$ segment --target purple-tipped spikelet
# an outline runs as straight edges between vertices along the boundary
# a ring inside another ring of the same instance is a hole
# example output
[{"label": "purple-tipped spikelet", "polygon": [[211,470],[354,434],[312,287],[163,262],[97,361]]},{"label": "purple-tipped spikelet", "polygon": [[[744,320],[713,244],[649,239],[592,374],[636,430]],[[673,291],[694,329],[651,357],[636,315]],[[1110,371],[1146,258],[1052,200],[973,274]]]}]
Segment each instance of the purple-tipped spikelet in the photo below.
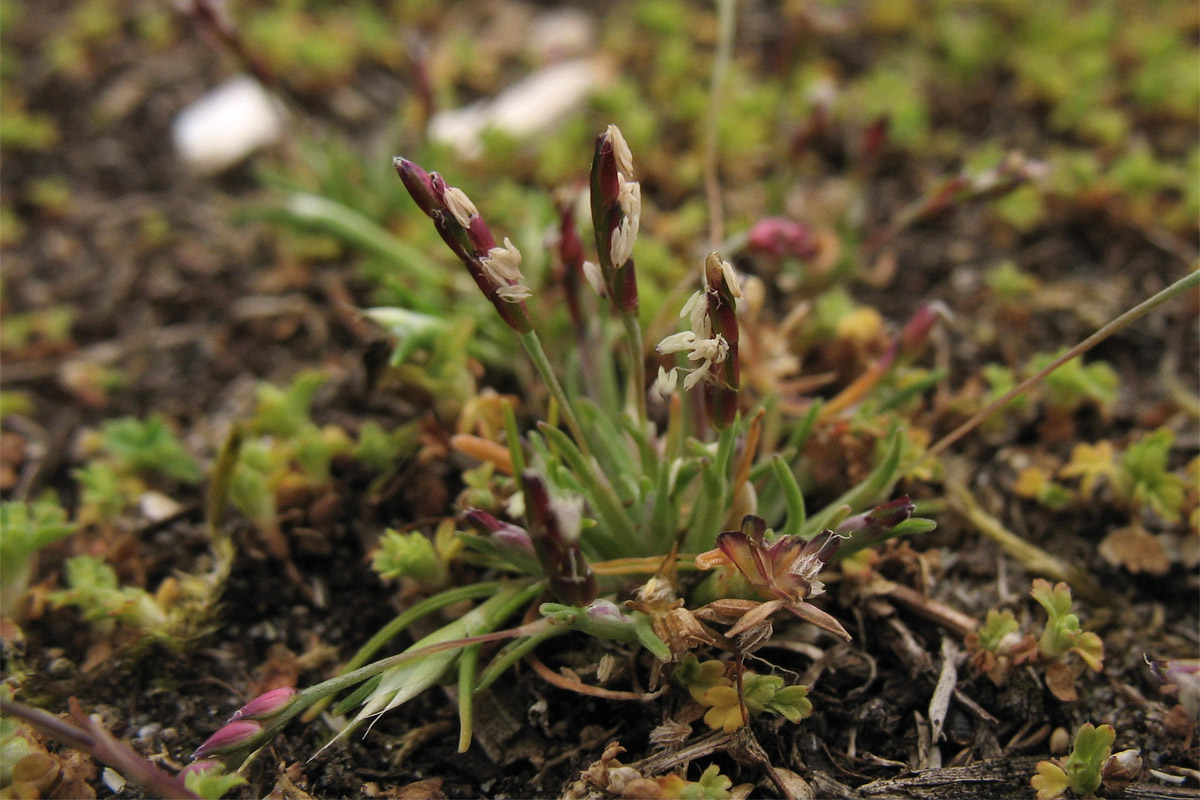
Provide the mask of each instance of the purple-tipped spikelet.
[{"label": "purple-tipped spikelet", "polygon": [[794,257],[805,259],[810,258],[817,252],[816,242],[810,227],[803,222],[781,217],[770,217],[761,219],[750,228],[747,235],[747,248],[774,258]]},{"label": "purple-tipped spikelet", "polygon": [[705,297],[713,335],[723,338],[727,346],[726,357],[719,363],[714,380],[705,382],[704,389],[705,402],[711,425],[718,430],[724,429],[734,421],[738,408],[738,393],[740,385],[739,340],[739,330],[736,312],[735,297],[740,296],[740,290],[731,270],[725,270],[725,264],[717,253],[710,253],[706,260],[706,286]]},{"label": "purple-tipped spikelet", "polygon": [[228,723],[219,729],[201,744],[192,755],[192,760],[199,760],[211,755],[217,755],[234,751],[240,749],[257,736],[263,729],[262,723],[251,720],[237,720]]},{"label": "purple-tipped spikelet", "polygon": [[486,223],[466,194],[457,188],[448,186],[438,173],[428,173],[412,162],[397,156],[393,163],[402,181],[419,208],[432,219],[443,240],[464,264],[477,285],[507,324],[518,333],[529,333],[532,327],[524,301],[530,295],[519,269],[521,254],[507,238],[499,247]]},{"label": "purple-tipped spikelet", "polygon": [[239,709],[230,717],[229,722],[243,719],[250,720],[261,720],[273,716],[286,708],[297,694],[297,690],[288,686],[282,686],[257,696]]},{"label": "purple-tipped spikelet", "polygon": [[950,314],[949,309],[941,301],[933,301],[922,304],[905,325],[899,337],[899,357],[904,358],[912,358],[918,355],[925,346],[934,327],[940,318],[947,318]]},{"label": "purple-tipped spikelet", "polygon": [[617,126],[611,125],[597,137],[590,179],[592,215],[601,277],[607,293],[617,311],[627,314],[636,312],[638,305],[637,282],[632,250],[640,225],[641,196],[639,183],[632,180],[632,158],[629,147]]},{"label": "purple-tipped spikelet", "polygon": [[531,537],[526,530],[513,524],[502,521],[488,513],[477,509],[469,509],[465,515],[466,521],[479,532],[487,537],[503,551],[518,551],[533,554],[534,549]]},{"label": "purple-tipped spikelet", "polygon": [[846,535],[859,532],[883,533],[910,518],[915,510],[915,506],[908,495],[903,495],[894,500],[876,507],[866,512],[849,517],[837,526],[837,532]]},{"label": "purple-tipped spikelet", "polygon": [[581,524],[582,502],[578,497],[571,500],[560,498],[552,499],[542,478],[532,470],[522,474],[526,506],[526,515],[530,524],[534,549],[548,581],[549,587],[559,601],[567,605],[578,606],[586,605],[596,598],[597,591],[595,575],[580,550],[579,537]]},{"label": "purple-tipped spikelet", "polygon": [[559,221],[558,244],[558,253],[562,268],[561,278],[569,313],[576,332],[581,333],[587,330],[587,318],[583,308],[581,291],[585,279],[583,242],[575,222],[575,204],[564,200],[558,204]]},{"label": "purple-tipped spikelet", "polygon": [[[738,356],[739,332],[735,300],[741,296],[740,286],[731,264],[714,252],[706,258],[704,273],[704,288],[689,299],[680,314],[689,318],[691,329],[668,336],[656,346],[657,353],[667,354],[687,351],[688,361],[700,363],[685,374],[684,389],[689,390],[703,381],[705,406],[712,426],[721,431],[732,423],[737,414],[740,371]],[[673,369],[670,373],[662,371],[652,390],[656,394],[667,394],[675,388],[675,373]]]}]

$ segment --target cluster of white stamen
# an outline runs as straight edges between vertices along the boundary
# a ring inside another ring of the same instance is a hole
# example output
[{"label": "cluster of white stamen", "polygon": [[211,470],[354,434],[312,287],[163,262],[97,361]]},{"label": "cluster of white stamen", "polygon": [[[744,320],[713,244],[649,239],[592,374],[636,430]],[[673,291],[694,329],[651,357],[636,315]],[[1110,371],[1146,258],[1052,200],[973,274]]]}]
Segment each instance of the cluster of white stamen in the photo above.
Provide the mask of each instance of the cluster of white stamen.
[{"label": "cluster of white stamen", "polygon": [[597,294],[602,297],[606,295],[606,289],[603,276],[599,265],[589,260],[585,260],[582,265],[583,274],[588,283]]},{"label": "cluster of white stamen", "polygon": [[618,170],[627,176],[631,176],[633,169],[632,154],[628,144],[619,128],[611,123],[607,128],[607,135],[613,147],[613,151]]},{"label": "cluster of white stamen", "polygon": [[[687,372],[684,381],[684,390],[689,390],[710,373],[713,365],[722,363],[727,358],[729,347],[728,343],[721,334],[711,335],[711,326],[707,325],[698,330],[689,330],[670,335],[661,341],[655,349],[661,354],[667,354],[688,351],[687,360],[703,362],[700,365]],[[669,380],[672,390],[674,381],[661,375],[656,382],[656,389],[666,388]],[[704,319],[707,324],[708,319],[706,314]]]},{"label": "cluster of white stamen", "polygon": [[657,377],[649,389],[649,396],[654,400],[658,402],[665,402],[671,395],[675,393],[678,381],[677,378],[677,373],[675,369],[667,370],[660,366]]},{"label": "cluster of white stamen", "polygon": [[465,228],[469,228],[471,218],[479,214],[473,203],[464,192],[456,187],[446,187],[442,199],[457,221]]},{"label": "cluster of white stamen", "polygon": [[[689,390],[711,373],[712,367],[725,361],[728,355],[729,344],[721,334],[713,334],[707,301],[707,275],[705,275],[705,290],[694,292],[681,309],[679,316],[688,318],[691,329],[667,336],[656,347],[657,353],[666,354],[688,351],[688,361],[701,361],[700,365],[687,372],[684,381],[684,390]],[[659,376],[651,388],[651,393],[657,397],[664,398],[674,391],[676,383],[675,370],[668,372],[660,368]],[[740,298],[742,294],[734,268],[728,261],[723,261],[721,265],[724,280],[735,298]]]},{"label": "cluster of white stamen", "polygon": [[480,262],[485,274],[495,287],[497,296],[508,302],[518,303],[532,295],[530,289],[521,283],[523,276],[519,268],[522,261],[522,255],[506,236],[504,246],[491,248],[486,256]]},{"label": "cluster of white stamen", "polygon": [[731,263],[724,259],[721,263],[721,267],[725,284],[729,287],[732,295],[735,299],[739,299],[743,296],[741,287],[736,273]]},{"label": "cluster of white stamen", "polygon": [[618,172],[618,191],[617,200],[623,216],[621,223],[613,230],[610,241],[610,258],[614,267],[620,268],[629,261],[640,226],[641,198],[640,183],[631,179],[633,167],[630,148],[617,126],[609,125],[607,130]]}]

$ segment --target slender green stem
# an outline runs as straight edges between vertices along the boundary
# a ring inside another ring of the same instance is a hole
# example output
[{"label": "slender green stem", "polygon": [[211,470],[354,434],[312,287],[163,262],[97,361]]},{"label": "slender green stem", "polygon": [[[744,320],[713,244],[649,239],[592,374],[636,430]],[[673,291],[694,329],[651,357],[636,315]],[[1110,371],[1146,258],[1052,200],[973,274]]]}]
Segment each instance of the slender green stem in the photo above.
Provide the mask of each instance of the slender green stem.
[{"label": "slender green stem", "polygon": [[502,406],[504,418],[504,425],[513,466],[513,473],[517,483],[518,491],[523,490],[522,475],[525,470],[525,460],[514,410],[512,402],[505,401]]},{"label": "slender green stem", "polygon": [[706,198],[709,209],[709,226],[712,249],[719,251],[723,249],[723,210],[720,186],[718,142],[719,122],[722,108],[723,88],[728,71],[732,53],[735,25],[735,0],[718,0],[719,39],[714,60],[710,88],[710,101],[705,128],[705,176]]},{"label": "slender green stem", "polygon": [[786,523],[780,534],[786,536],[799,536],[806,520],[806,507],[802,491],[788,464],[779,454],[775,454],[768,462],[782,491],[787,512]]},{"label": "slender green stem", "polygon": [[484,670],[475,686],[474,691],[479,692],[487,688],[507,670],[540,643],[550,638],[567,633],[571,629],[564,626],[551,625],[543,620],[538,621],[546,625],[529,636],[514,641],[501,650],[492,661]]},{"label": "slender green stem", "polygon": [[479,655],[482,645],[474,645],[464,649],[459,665],[458,688],[458,697],[460,728],[458,751],[463,754],[469,749],[472,737],[473,723],[473,686],[476,677]]},{"label": "slender green stem", "polygon": [[622,319],[624,324],[630,350],[630,369],[629,384],[639,429],[644,429],[647,420],[646,397],[645,354],[642,334],[636,310],[622,315]]},{"label": "slender green stem", "polygon": [[[450,589],[425,599],[398,615],[381,629],[356,652],[352,658],[343,665],[339,674],[349,673],[365,664],[376,651],[410,625],[425,616],[447,606],[466,600],[491,595],[507,584],[501,581],[492,581],[471,584]],[[305,717],[310,720],[325,709],[332,696],[316,702]]]},{"label": "slender green stem", "polygon": [[363,664],[381,647],[418,619],[442,608],[464,600],[493,595],[499,589],[507,585],[503,580],[470,584],[442,592],[418,603],[399,615],[377,632],[347,663],[343,669],[347,671],[355,669]]},{"label": "slender green stem", "polygon": [[547,357],[536,332],[530,331],[519,335],[520,340],[558,405],[564,420],[578,444],[579,448],[587,455],[592,455],[574,409],[561,384],[558,380]]},{"label": "slender green stem", "polygon": [[397,237],[368,217],[336,201],[315,194],[295,193],[288,198],[283,213],[290,220],[324,232],[400,266],[406,271],[414,275],[420,283],[436,286],[445,285],[451,273],[441,267],[420,249]]},{"label": "slender green stem", "polygon": [[926,451],[926,457],[935,456],[957,441],[1010,401],[1041,381],[1049,374],[1066,362],[1082,354],[1167,301],[1190,289],[1200,286],[1200,270],[1189,274],[1111,321],[1054,360],[1036,373],[981,410]]},{"label": "slender green stem", "polygon": [[[338,693],[395,667],[448,650],[466,648],[483,642],[505,637],[530,635],[530,628],[523,626],[517,629],[487,633],[441,642],[416,649],[411,649],[341,674],[305,689],[295,696],[290,705],[273,718],[245,749],[230,756],[228,766],[233,770],[256,748],[266,742],[295,717],[309,709],[329,700]],[[489,584],[478,584],[461,589],[478,589],[483,586],[490,586],[492,596],[485,604],[491,603],[496,606],[488,616],[487,627],[491,627],[510,616],[519,608],[528,603],[544,590],[544,583],[538,582],[523,586],[509,582],[493,582]],[[436,597],[443,598],[456,590],[451,590]]]}]

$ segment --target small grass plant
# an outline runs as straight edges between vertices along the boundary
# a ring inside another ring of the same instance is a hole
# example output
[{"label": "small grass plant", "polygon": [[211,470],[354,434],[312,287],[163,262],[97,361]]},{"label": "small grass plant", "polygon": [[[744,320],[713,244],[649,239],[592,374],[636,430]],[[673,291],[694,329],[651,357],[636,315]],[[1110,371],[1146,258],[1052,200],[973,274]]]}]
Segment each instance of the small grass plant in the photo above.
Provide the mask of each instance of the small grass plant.
[{"label": "small grass plant", "polygon": [[[488,498],[489,509],[465,506],[458,550],[415,533],[386,533],[374,560],[387,577],[408,577],[431,591],[361,648],[338,677],[301,691],[263,720],[232,720],[197,755],[225,757],[233,767],[301,711],[310,717],[334,695],[351,690],[334,712],[355,712],[341,736],[446,680],[458,679],[462,750],[471,742],[474,697],[547,639],[575,631],[645,653],[639,661],[654,672],[678,663],[684,686],[699,649],[725,651],[732,661],[708,660],[726,672],[702,696],[708,725],[731,732],[765,710],[797,722],[813,711],[804,687],[742,669],[740,657],[770,635],[770,616],[783,609],[841,638],[850,638],[839,622],[812,602],[824,589],[817,575],[832,558],[907,532],[932,529],[906,497],[885,503],[908,460],[901,431],[883,429],[878,462],[867,477],[828,506],[809,514],[795,469],[808,432],[818,422],[818,405],[780,453],[760,447],[767,412],[740,392],[739,317],[742,279],[720,254],[709,254],[700,271],[700,287],[679,312],[686,328],[657,343],[662,365],[652,383],[646,375],[634,252],[642,201],[630,149],[619,129],[612,125],[596,139],[591,169],[590,204],[595,260],[589,260],[570,205],[564,207],[560,247],[573,280],[562,282],[571,306],[596,306],[600,324],[575,318],[581,379],[569,389],[549,360],[526,301],[533,293],[521,270],[523,255],[509,239],[497,240],[468,195],[404,158],[394,164],[410,195],[527,354],[548,396],[548,415],[521,433],[513,404],[501,402],[502,424],[471,444],[488,466],[466,497]],[[379,650],[412,624],[466,599],[477,604],[394,656],[378,658]],[[492,577],[445,586],[448,554],[455,554]],[[923,321],[894,343],[892,357],[928,332],[931,320]],[[619,392],[595,391],[603,376],[620,376]],[[303,408],[282,394],[266,407]],[[485,642],[509,642],[484,662]],[[762,509],[757,497],[772,483],[770,510]],[[601,691],[574,680],[568,687],[585,693]]]}]

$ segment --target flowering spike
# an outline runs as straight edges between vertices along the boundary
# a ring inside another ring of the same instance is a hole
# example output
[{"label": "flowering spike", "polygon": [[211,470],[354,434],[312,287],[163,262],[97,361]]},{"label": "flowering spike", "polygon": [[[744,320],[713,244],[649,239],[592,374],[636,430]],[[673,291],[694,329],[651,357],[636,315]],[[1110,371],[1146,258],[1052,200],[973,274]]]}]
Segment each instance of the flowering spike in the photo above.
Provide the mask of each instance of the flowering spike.
[{"label": "flowering spike", "polygon": [[230,718],[230,722],[243,719],[248,720],[261,720],[275,715],[288,706],[297,693],[297,690],[289,686],[283,686],[262,694],[256,697],[236,711]]},{"label": "flowering spike", "polygon": [[534,549],[529,533],[523,528],[500,520],[488,513],[477,509],[469,509],[465,515],[467,522],[478,531],[489,538],[503,549],[517,549],[532,553]]},{"label": "flowering spike", "polygon": [[200,745],[193,754],[193,760],[199,760],[211,755],[217,755],[234,751],[244,746],[263,730],[262,724],[252,720],[237,720],[228,723],[213,734]]},{"label": "flowering spike", "polygon": [[893,528],[911,517],[915,510],[915,506],[908,495],[903,495],[894,500],[876,507],[866,512],[846,518],[837,527],[837,532],[844,536],[863,536],[871,538],[861,547],[872,546],[876,539],[883,540]]},{"label": "flowering spike", "polygon": [[533,546],[548,580],[550,589],[562,603],[574,606],[586,605],[596,598],[597,590],[595,577],[579,546],[582,506],[582,498],[563,499],[551,497],[544,481],[536,472],[526,471],[522,476],[526,505],[526,512],[532,531]]},{"label": "flowering spike", "polygon": [[[684,380],[684,389],[688,391],[703,380],[705,401],[711,424],[719,430],[729,426],[736,416],[740,371],[737,358],[739,333],[736,311],[736,300],[741,297],[741,290],[732,266],[716,253],[710,253],[706,260],[704,275],[704,290],[694,294],[683,307],[680,316],[689,318],[691,330],[670,335],[661,341],[655,350],[661,354],[688,351],[688,361],[700,361],[700,365],[689,371]],[[655,386],[665,386],[667,381],[660,379]]]},{"label": "flowering spike", "polygon": [[530,295],[519,270],[521,255],[507,238],[500,248],[486,223],[466,194],[455,187],[449,187],[438,173],[429,173],[407,159],[396,157],[393,162],[399,176],[420,209],[434,221],[435,227],[445,243],[464,264],[477,285],[507,324],[518,333],[528,333],[533,329],[523,302]]},{"label": "flowering spike", "polygon": [[939,318],[947,318],[951,315],[949,309],[941,301],[933,301],[922,305],[906,323],[899,337],[899,355],[903,358],[910,358],[919,354]]},{"label": "flowering spike", "polygon": [[422,211],[431,217],[440,211],[444,204],[441,199],[433,184],[432,176],[416,164],[401,157],[396,156],[393,160],[394,167],[410,195]]},{"label": "flowering spike", "polygon": [[632,252],[640,225],[641,199],[640,184],[632,179],[632,156],[628,145],[620,131],[614,124],[597,137],[591,173],[591,207],[600,270],[607,292],[617,310],[626,314],[635,312],[638,304],[637,284]]},{"label": "flowering spike", "polygon": [[574,203],[563,200],[558,203],[559,225],[557,246],[561,267],[561,278],[571,320],[577,332],[587,331],[587,323],[581,300],[581,285],[584,280],[592,281],[585,271],[583,243],[576,225]]}]

